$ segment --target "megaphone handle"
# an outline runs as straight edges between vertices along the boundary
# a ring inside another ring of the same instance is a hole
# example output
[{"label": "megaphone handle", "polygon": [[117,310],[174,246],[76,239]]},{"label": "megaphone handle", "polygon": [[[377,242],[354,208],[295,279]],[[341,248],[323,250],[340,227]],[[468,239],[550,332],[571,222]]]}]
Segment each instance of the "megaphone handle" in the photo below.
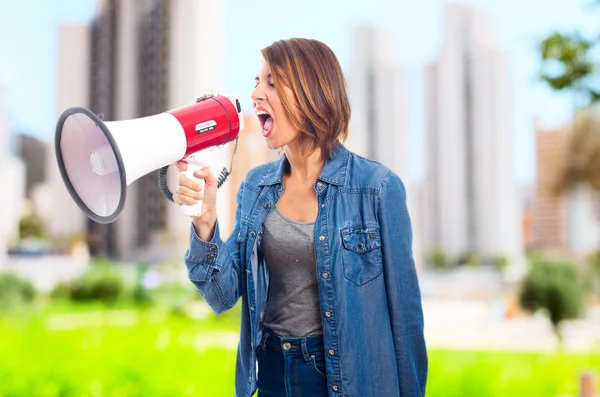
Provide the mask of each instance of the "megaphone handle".
[{"label": "megaphone handle", "polygon": [[[188,162],[188,167],[185,173],[186,177],[194,181],[200,185],[202,192],[204,189],[204,179],[197,178],[194,174],[196,171],[208,166],[210,164],[202,164],[195,161]],[[191,217],[195,217],[201,215],[202,205],[202,199],[193,205],[182,204],[181,207],[185,214]]]}]

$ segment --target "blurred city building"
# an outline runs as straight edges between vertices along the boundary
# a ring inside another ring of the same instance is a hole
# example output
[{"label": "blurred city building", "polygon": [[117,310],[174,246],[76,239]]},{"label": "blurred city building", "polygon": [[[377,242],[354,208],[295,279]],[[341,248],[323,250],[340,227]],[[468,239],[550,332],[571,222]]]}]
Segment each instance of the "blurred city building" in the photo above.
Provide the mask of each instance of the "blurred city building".
[{"label": "blurred city building", "polygon": [[556,191],[561,174],[568,135],[564,129],[546,129],[536,126],[536,170],[535,193],[532,209],[532,238],[530,248],[538,250],[564,250],[567,246],[567,198],[565,194]]},{"label": "blurred city building", "polygon": [[[58,114],[71,106],[83,106],[102,116],[104,120],[123,120],[151,115],[191,103],[204,93],[217,91],[220,80],[220,2],[211,0],[188,1],[184,0],[157,1],[153,0],[105,0],[98,3],[98,15],[89,26],[62,26],[59,31],[58,100]],[[165,257],[182,256],[189,243],[189,219],[179,208],[162,197],[157,185],[157,171],[151,172],[128,187],[125,210],[113,224],[99,224],[84,217],[68,195],[57,169],[55,156],[49,156],[51,173],[46,186],[60,210],[47,215],[54,236],[85,235],[92,255],[124,260],[160,260]],[[219,195],[220,218],[229,223],[229,195]],[[227,163],[224,150],[215,168]],[[169,172],[170,183],[173,187],[178,173]]]},{"label": "blurred city building", "polygon": [[406,140],[405,70],[396,58],[395,43],[392,33],[370,26],[359,26],[354,30],[353,43],[353,57],[347,78],[348,92],[352,107],[352,116],[349,135],[346,146],[355,153],[382,163],[386,165],[406,181],[407,177],[408,155]]},{"label": "blurred city building", "polygon": [[597,250],[600,239],[600,220],[594,209],[594,197],[589,189],[583,186],[577,188],[571,191],[565,191],[558,188],[569,142],[569,128],[545,128],[540,125],[536,125],[536,174],[534,203],[532,207],[532,239],[530,249],[547,253],[558,254],[573,254],[579,256],[585,256]]},{"label": "blurred city building", "polygon": [[25,181],[26,197],[30,200],[36,188],[36,186],[46,181],[47,146],[44,141],[30,135],[22,133],[15,134],[16,142],[16,155],[22,159],[26,166],[26,177]]},{"label": "blurred city building", "polygon": [[444,37],[437,61],[425,67],[425,162],[426,166],[425,221],[424,243],[426,251],[441,250],[452,260],[473,253],[485,261],[501,256],[508,259],[512,265],[522,264],[522,234],[517,205],[517,189],[513,183],[510,133],[510,99],[507,55],[495,45],[492,20],[488,14],[472,6],[464,4],[451,4],[446,8]]},{"label": "blurred city building", "polygon": [[[10,246],[14,245],[19,237],[19,222],[22,211],[22,206],[25,196],[25,166],[22,160],[16,156],[14,140],[14,136],[9,119],[7,115],[7,109],[2,105],[0,108],[0,179],[4,185],[10,187],[7,189],[3,189],[0,199],[0,269],[5,265],[7,258],[7,253]],[[0,104],[5,104],[4,91],[0,86]]]},{"label": "blurred city building", "polygon": [[351,102],[352,115],[346,147],[357,154],[384,164],[401,177],[407,190],[407,200],[413,228],[413,251],[417,268],[422,266],[421,231],[422,208],[420,204],[421,188],[408,178],[408,160],[409,154],[406,138],[406,72],[396,56],[395,41],[393,35],[389,32],[373,26],[359,26],[354,29],[353,40],[353,56],[348,75],[346,76],[349,97]]}]

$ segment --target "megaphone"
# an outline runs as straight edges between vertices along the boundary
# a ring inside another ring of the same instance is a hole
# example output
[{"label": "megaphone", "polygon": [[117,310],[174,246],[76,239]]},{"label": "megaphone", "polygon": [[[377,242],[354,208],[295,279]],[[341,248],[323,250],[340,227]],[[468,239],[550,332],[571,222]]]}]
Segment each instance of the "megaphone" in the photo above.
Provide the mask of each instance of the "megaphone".
[{"label": "megaphone", "polygon": [[[90,110],[80,107],[69,108],[62,113],[56,125],[55,142],[56,157],[62,178],[72,198],[87,217],[99,223],[111,223],[118,218],[125,205],[127,187],[136,180],[159,168],[165,177],[167,166],[179,160],[187,161],[189,165],[185,175],[201,183],[193,174],[196,170],[213,164],[213,150],[237,138],[243,126],[243,117],[239,100],[235,97],[222,95],[206,95],[197,99],[195,103],[151,116],[121,121],[105,122]],[[182,206],[185,213],[191,216],[199,216],[202,202],[192,206]],[[171,192],[165,193],[166,181],[161,188],[168,199]],[[228,175],[222,173],[219,186]]]}]

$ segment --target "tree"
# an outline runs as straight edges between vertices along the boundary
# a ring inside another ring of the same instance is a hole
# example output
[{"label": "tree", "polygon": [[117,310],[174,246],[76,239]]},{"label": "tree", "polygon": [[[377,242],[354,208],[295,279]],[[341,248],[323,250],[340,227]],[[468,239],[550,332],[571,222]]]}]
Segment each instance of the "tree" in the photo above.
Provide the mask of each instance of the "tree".
[{"label": "tree", "polygon": [[560,350],[563,343],[562,325],[565,320],[579,318],[583,309],[583,294],[582,281],[578,269],[572,263],[555,261],[539,260],[533,262],[532,266],[524,280],[519,295],[520,304],[525,309],[534,312],[541,310],[545,311],[551,323],[553,331],[557,339],[557,344]]},{"label": "tree", "polygon": [[[589,187],[596,195],[596,215],[600,223],[600,60],[596,58],[600,52],[600,35],[593,37],[585,37],[577,31],[569,33],[563,32],[554,32],[541,41],[539,48],[541,60],[540,78],[553,90],[559,92],[566,92],[572,94],[574,102],[574,110],[572,127],[563,170],[556,187],[558,191],[567,191],[580,185]],[[595,10],[600,10],[600,0],[594,0],[590,5],[595,6]]]}]

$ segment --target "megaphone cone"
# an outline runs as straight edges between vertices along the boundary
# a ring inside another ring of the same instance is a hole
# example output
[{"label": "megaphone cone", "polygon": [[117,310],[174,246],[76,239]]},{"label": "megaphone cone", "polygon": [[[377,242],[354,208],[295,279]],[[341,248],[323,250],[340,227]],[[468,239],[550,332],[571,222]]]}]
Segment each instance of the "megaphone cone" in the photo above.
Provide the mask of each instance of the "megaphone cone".
[{"label": "megaphone cone", "polygon": [[110,223],[117,219],[124,208],[128,186],[143,175],[183,159],[195,157],[195,162],[207,166],[212,162],[212,158],[202,159],[198,152],[235,140],[243,126],[243,118],[239,101],[233,97],[218,95],[199,98],[194,104],[151,116],[123,121],[105,122],[87,108],[76,107],[65,110],[57,122],[55,138],[55,147],[58,166],[64,182],[70,194],[81,210],[91,219],[99,223]]}]

